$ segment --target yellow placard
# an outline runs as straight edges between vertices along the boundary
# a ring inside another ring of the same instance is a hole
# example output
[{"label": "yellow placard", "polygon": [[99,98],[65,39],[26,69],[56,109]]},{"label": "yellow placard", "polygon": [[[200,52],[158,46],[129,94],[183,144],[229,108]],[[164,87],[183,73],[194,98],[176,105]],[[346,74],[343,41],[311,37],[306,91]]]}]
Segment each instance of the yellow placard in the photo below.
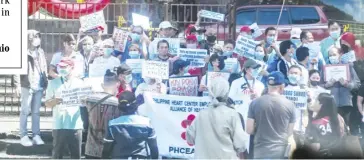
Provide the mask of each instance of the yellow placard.
[{"label": "yellow placard", "polygon": [[346,24],[345,26],[344,24],[344,28],[343,31],[346,32],[349,30],[350,26],[350,24]]},{"label": "yellow placard", "polygon": [[85,0],[77,0],[77,3],[85,3]]},{"label": "yellow placard", "polygon": [[127,23],[126,22],[123,16],[119,16],[118,19],[118,26],[120,29],[123,25],[123,24]]}]

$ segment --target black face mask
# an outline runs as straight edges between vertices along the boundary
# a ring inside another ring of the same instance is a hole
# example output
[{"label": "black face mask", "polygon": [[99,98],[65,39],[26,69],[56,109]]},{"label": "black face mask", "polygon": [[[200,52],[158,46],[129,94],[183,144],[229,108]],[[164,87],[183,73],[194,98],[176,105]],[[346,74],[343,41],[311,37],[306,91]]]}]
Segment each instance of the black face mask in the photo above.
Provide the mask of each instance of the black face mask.
[{"label": "black face mask", "polygon": [[318,81],[312,81],[310,82],[312,86],[318,86],[320,82]]},{"label": "black face mask", "polygon": [[216,36],[207,36],[206,38],[208,42],[213,43],[216,41]]},{"label": "black face mask", "polygon": [[342,50],[344,54],[349,52],[349,47],[347,45],[341,44],[341,50]]}]

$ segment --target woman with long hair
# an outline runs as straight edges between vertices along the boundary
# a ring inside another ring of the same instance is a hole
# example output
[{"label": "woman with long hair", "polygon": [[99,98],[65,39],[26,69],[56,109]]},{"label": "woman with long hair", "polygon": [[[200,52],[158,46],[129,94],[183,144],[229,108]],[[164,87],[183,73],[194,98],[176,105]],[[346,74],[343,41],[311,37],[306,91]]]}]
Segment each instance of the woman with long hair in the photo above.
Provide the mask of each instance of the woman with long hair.
[{"label": "woman with long hair", "polygon": [[308,138],[310,145],[309,145],[313,150],[318,152],[321,156],[328,157],[337,156],[339,150],[340,140],[344,133],[344,121],[342,117],[338,114],[336,104],[334,97],[327,93],[322,93],[318,95],[318,96],[311,106],[309,106],[309,122],[308,126],[306,130],[306,135]]}]

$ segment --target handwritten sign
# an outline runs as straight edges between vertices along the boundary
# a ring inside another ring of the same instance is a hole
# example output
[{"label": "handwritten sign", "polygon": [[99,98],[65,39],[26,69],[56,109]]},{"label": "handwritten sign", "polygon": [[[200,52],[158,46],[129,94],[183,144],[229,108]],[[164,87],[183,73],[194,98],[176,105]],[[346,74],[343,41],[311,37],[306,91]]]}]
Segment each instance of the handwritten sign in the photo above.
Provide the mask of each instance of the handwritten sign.
[{"label": "handwritten sign", "polygon": [[210,82],[214,79],[218,77],[222,77],[227,80],[229,79],[230,75],[230,73],[226,72],[208,72],[207,75],[208,79],[207,77],[207,85],[209,85],[209,81]]},{"label": "handwritten sign", "polygon": [[60,95],[63,101],[62,100],[62,105],[65,106],[81,106],[81,99],[85,98],[88,95],[92,93],[92,87],[90,86],[85,87],[75,88],[62,90],[61,94]]},{"label": "handwritten sign", "polygon": [[181,48],[180,50],[179,57],[184,60],[190,62],[190,66],[200,68],[205,66],[205,58],[207,55],[207,50],[203,49],[187,49]]},{"label": "handwritten sign", "polygon": [[200,12],[200,16],[205,18],[212,19],[220,21],[224,21],[225,17],[225,15],[220,13],[209,11],[205,10],[201,10]]},{"label": "handwritten sign", "polygon": [[350,77],[349,66],[348,64],[341,64],[337,65],[325,65],[324,68],[324,79],[326,82],[331,80],[332,79],[338,81],[342,78],[347,81],[350,81]]},{"label": "handwritten sign", "polygon": [[236,48],[235,46],[234,52],[239,54],[239,55],[243,56],[247,58],[250,58],[255,59],[255,49],[256,45],[260,42],[244,37],[246,36],[239,36],[236,43]]},{"label": "handwritten sign", "polygon": [[253,30],[254,30],[254,33],[252,33],[252,37],[255,38],[256,38],[262,35],[263,33],[258,26],[257,23],[254,23],[248,27]]},{"label": "handwritten sign", "polygon": [[127,59],[125,63],[132,69],[132,75],[133,79],[131,84],[132,88],[137,88],[138,85],[144,82],[143,81],[141,74],[142,74],[142,65],[144,61],[143,59]]},{"label": "handwritten sign", "polygon": [[150,28],[149,17],[134,13],[132,13],[132,18],[134,27],[135,26],[140,26],[144,28],[142,29],[148,30]]},{"label": "handwritten sign", "polygon": [[303,89],[285,89],[283,95],[285,95],[287,99],[293,101],[296,106],[297,109],[301,109],[303,110],[307,108],[307,102],[308,98],[307,91]]},{"label": "handwritten sign", "polygon": [[169,93],[170,95],[189,96],[197,96],[198,92],[198,77],[194,76],[196,77],[174,77],[169,79]]},{"label": "handwritten sign", "polygon": [[104,14],[102,10],[101,11],[93,13],[88,15],[82,16],[80,18],[79,17],[82,30],[87,31],[97,29],[97,28],[106,26],[105,20],[104,18]]},{"label": "handwritten sign", "polygon": [[150,78],[165,79],[169,79],[169,62],[155,61],[144,61],[144,63],[142,65],[142,78]]},{"label": "handwritten sign", "polygon": [[129,32],[123,31],[123,30],[116,27],[114,27],[113,37],[115,44],[115,45],[114,49],[121,52],[125,52],[125,50],[129,34]]}]

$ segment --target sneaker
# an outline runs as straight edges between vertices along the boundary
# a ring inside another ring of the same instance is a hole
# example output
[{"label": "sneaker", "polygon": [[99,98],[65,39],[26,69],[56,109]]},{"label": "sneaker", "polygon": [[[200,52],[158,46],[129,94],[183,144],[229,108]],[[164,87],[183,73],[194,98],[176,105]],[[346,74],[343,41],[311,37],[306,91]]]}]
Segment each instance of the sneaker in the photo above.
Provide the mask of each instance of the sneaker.
[{"label": "sneaker", "polygon": [[37,135],[33,137],[33,140],[34,144],[39,145],[44,145],[44,142],[39,135]]},{"label": "sneaker", "polygon": [[28,136],[23,136],[25,137],[22,137],[20,141],[21,141],[21,145],[26,146],[24,147],[29,147],[33,145],[32,141],[30,140]]}]

